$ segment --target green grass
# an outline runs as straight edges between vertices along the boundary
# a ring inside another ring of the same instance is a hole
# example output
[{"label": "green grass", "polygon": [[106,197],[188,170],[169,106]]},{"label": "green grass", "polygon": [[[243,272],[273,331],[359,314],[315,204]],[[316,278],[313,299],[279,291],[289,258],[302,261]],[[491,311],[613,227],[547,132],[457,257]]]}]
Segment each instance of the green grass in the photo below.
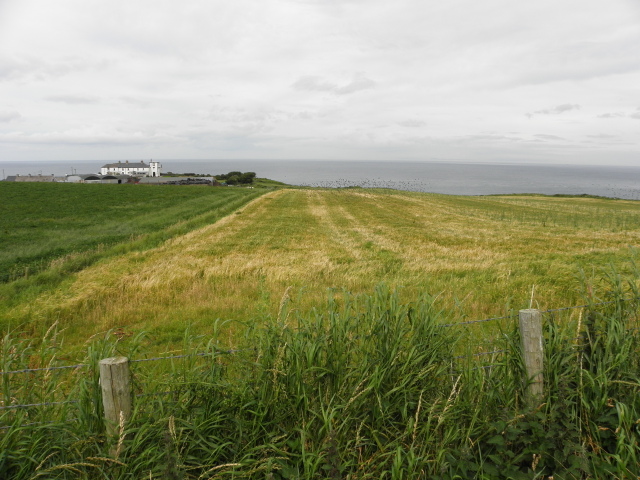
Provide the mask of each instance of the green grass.
[{"label": "green grass", "polygon": [[[125,343],[111,333],[91,339],[83,369],[3,376],[4,405],[72,400],[76,403],[0,411],[0,423],[7,427],[0,436],[0,475],[4,478],[107,478],[197,479],[203,478],[286,479],[345,478],[354,479],[415,479],[636,478],[640,472],[638,455],[640,400],[638,333],[637,273],[628,279],[611,272],[602,278],[606,289],[591,293],[614,301],[591,309],[547,314],[545,324],[545,394],[534,406],[523,401],[525,385],[515,323],[505,323],[499,340],[484,338],[477,325],[442,328],[461,319],[428,294],[404,304],[399,294],[382,285],[366,296],[337,292],[314,311],[302,315],[285,294],[277,314],[250,321],[243,337],[228,345],[220,322],[213,325],[209,336],[198,336],[186,329],[180,354],[209,353],[205,356],[132,363],[135,414],[115,438],[105,436],[96,367],[97,360],[120,353],[134,360],[144,358],[149,339],[142,335]],[[61,336],[54,327],[42,342],[31,342],[15,332],[2,339],[2,371],[55,364]],[[506,351],[488,356],[469,356],[479,348]]]},{"label": "green grass", "polygon": [[[214,213],[229,214],[229,204],[235,208],[255,198],[261,193],[243,189],[206,188],[201,187],[179,188],[172,186],[146,185],[93,185],[29,183],[16,183],[2,182],[0,188],[0,281],[9,281],[44,270],[54,261],[71,254],[107,249],[112,246],[138,240],[145,235],[153,234],[176,225],[191,223],[194,228],[217,218]],[[192,221],[204,215],[203,221]]]},{"label": "green grass", "polygon": [[[16,231],[4,244],[11,265],[41,256],[41,270],[0,285],[0,313],[3,329],[0,353],[1,372],[79,364],[83,367],[0,375],[0,478],[179,479],[402,479],[637,478],[640,407],[639,274],[635,261],[640,228],[639,202],[586,198],[526,197],[459,197],[379,190],[265,189],[89,185],[8,187],[1,184],[4,229]],[[545,314],[545,393],[535,405],[525,402],[526,384],[514,318],[459,325],[463,321],[511,314],[532,304],[547,309],[587,303],[590,307]],[[97,365],[100,359],[118,354],[140,361],[155,356],[188,355],[180,358],[132,363],[134,414],[115,439],[105,434]],[[98,203],[109,203],[111,211],[95,211]],[[152,203],[159,211],[139,213]]]},{"label": "green grass", "polygon": [[252,186],[258,188],[284,187],[287,187],[288,185],[282,182],[265,178],[255,178]]},{"label": "green grass", "polygon": [[[304,313],[323,303],[328,288],[345,289],[356,294],[369,292],[382,282],[400,290],[407,300],[428,292],[470,319],[500,316],[532,304],[543,309],[581,304],[581,276],[612,264],[624,273],[640,239],[640,204],[634,201],[533,196],[465,197],[365,189],[271,189],[250,205],[246,201],[264,193],[265,189],[135,186],[87,185],[71,192],[104,192],[106,197],[122,192],[158,194],[157,205],[171,204],[157,214],[132,215],[128,222],[93,218],[90,207],[66,220],[66,235],[82,235],[95,246],[101,236],[86,233],[122,223],[148,232],[109,247],[96,246],[83,253],[70,253],[41,273],[0,286],[0,317],[5,328],[24,324],[34,337],[42,335],[56,320],[64,330],[68,348],[81,345],[87,336],[118,327],[134,334],[141,331],[153,332],[158,348],[168,348],[180,340],[185,323],[190,322],[195,330],[205,334],[216,320],[246,321],[277,312],[282,292],[291,287],[296,308]],[[48,227],[33,228],[34,241],[52,234]],[[171,198],[181,192],[195,197],[173,204]],[[88,225],[83,230],[68,226],[74,218]],[[228,336],[241,334],[241,327],[229,327]],[[195,216],[182,221],[186,210]],[[22,249],[21,241],[8,248]],[[60,207],[61,214],[73,207]],[[52,204],[49,215],[57,209]]]}]

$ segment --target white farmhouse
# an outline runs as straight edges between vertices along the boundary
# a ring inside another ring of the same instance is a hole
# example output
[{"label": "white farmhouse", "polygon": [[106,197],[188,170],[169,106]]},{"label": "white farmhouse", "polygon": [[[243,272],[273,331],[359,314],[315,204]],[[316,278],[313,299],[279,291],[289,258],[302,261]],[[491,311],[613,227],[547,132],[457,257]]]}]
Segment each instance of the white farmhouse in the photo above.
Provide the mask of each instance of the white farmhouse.
[{"label": "white farmhouse", "polygon": [[106,164],[101,169],[101,175],[125,175],[138,176],[159,177],[162,166],[158,161],[150,161],[148,165],[143,161],[135,163],[131,163],[127,160],[125,163],[121,162]]}]

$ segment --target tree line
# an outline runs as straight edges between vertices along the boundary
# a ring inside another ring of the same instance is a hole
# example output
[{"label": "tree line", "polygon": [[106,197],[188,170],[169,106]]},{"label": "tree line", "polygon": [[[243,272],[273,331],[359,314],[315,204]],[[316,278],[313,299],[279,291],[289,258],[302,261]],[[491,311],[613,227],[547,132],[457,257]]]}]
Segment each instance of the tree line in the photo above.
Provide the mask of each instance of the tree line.
[{"label": "tree line", "polygon": [[256,176],[256,172],[247,172],[233,171],[226,174],[215,175],[216,180],[225,181],[227,185],[247,184],[252,184]]}]

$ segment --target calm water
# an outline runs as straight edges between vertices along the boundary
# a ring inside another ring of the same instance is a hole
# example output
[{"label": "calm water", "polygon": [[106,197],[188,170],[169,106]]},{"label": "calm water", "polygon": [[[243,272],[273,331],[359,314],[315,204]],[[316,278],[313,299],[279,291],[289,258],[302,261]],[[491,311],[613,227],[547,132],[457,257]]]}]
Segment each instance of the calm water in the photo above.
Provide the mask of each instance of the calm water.
[{"label": "calm water", "polygon": [[[421,162],[337,161],[247,160],[218,160],[206,161],[166,160],[162,162],[164,172],[219,174],[235,170],[256,172],[259,177],[264,177],[294,185],[334,187],[358,186],[367,187],[382,187],[406,190],[463,195],[474,195],[520,193],[565,194],[587,194],[640,200],[640,167],[519,164],[496,164]],[[0,162],[3,175],[49,174],[96,173],[105,162],[71,162]]]}]

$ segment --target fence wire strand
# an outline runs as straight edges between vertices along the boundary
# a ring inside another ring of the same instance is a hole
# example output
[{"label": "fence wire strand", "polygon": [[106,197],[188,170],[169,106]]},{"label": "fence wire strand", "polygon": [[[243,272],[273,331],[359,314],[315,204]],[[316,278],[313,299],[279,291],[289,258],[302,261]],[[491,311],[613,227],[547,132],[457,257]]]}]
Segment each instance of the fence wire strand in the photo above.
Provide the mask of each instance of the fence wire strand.
[{"label": "fence wire strand", "polygon": [[[640,300],[638,296],[633,298],[614,301],[610,301],[588,304],[565,307],[540,311],[541,314],[554,313],[568,310],[586,308],[614,304],[620,302],[624,302],[636,300]],[[517,318],[518,314],[514,313],[508,315],[483,319],[461,322],[452,323],[439,325],[439,326],[444,328],[449,327],[461,326],[475,324],[489,322],[513,318]]]},{"label": "fence wire strand", "polygon": [[51,422],[35,422],[23,424],[15,425],[8,425],[2,426],[1,425],[0,430],[5,430],[9,429],[13,427],[21,428],[22,427],[40,425],[45,425],[54,424],[58,422],[49,421]]},{"label": "fence wire strand", "polygon": [[49,371],[65,369],[72,369],[86,367],[89,365],[87,364],[78,364],[76,365],[61,366],[49,367],[45,367],[30,369],[25,369],[9,371],[0,371],[0,375],[16,374],[23,373],[27,373],[43,371]]},{"label": "fence wire strand", "polygon": [[488,322],[513,318],[514,318],[518,315],[514,314],[505,316],[489,318],[485,319],[469,321],[446,324],[439,325],[439,327],[445,328],[448,327],[460,326]]},{"label": "fence wire strand", "polygon": [[69,404],[78,403],[78,401],[74,400],[68,400],[70,401],[53,402],[49,402],[30,404],[20,404],[5,406],[0,406],[0,410],[5,410],[23,408],[34,407],[49,406],[65,404]]},{"label": "fence wire strand", "polygon": [[136,398],[150,397],[155,396],[161,396],[165,395],[181,393],[180,391],[167,391],[163,392],[150,393],[142,394],[138,394],[137,393]]},{"label": "fence wire strand", "polygon": [[155,357],[142,359],[130,360],[130,363],[136,363],[143,362],[164,360],[177,359],[191,357],[201,357],[214,355],[219,354],[234,354],[245,350],[238,349],[234,350],[221,350],[217,349],[212,352],[203,352],[178,355],[159,357]]},{"label": "fence wire strand", "polygon": [[[231,349],[227,350],[215,349],[213,351],[184,354],[180,355],[162,356],[130,360],[129,363],[137,363],[146,362],[210,356],[221,354],[235,354],[243,351],[247,351],[251,349]],[[90,364],[77,364],[72,365],[1,371],[0,375],[23,374],[27,373],[69,369],[87,368]],[[438,325],[444,328],[448,327],[465,326],[502,320],[517,318],[519,314],[515,314],[470,321]],[[52,406],[78,403],[78,401],[70,400],[68,401],[35,403],[31,404],[20,404],[5,406],[0,406],[0,411],[23,408]],[[540,312],[544,314],[554,313],[576,309],[588,308],[614,304],[621,301],[608,301],[603,302],[550,309]],[[489,352],[482,352],[469,355],[464,355],[452,357],[457,360],[465,358],[508,353],[510,350],[496,350]],[[174,394],[180,392],[174,391],[161,392],[136,395],[136,398]],[[492,364],[473,368],[472,370],[485,369],[503,365],[504,364]],[[24,426],[51,423],[55,422],[38,422],[20,425]],[[622,299],[621,302],[640,300],[640,298]],[[631,332],[640,330],[640,328],[633,328],[626,331]],[[4,426],[0,429],[6,429],[11,427]],[[584,340],[579,337],[574,340]]]},{"label": "fence wire strand", "polygon": [[508,353],[510,351],[506,350],[495,350],[497,351],[485,352],[477,353],[469,355],[464,355],[453,357],[455,359],[461,359],[471,357],[475,357],[489,355],[504,353]]},{"label": "fence wire strand", "polygon": [[[231,350],[216,350],[213,352],[203,352],[180,355],[164,356],[141,359],[129,360],[130,363],[134,363],[184,358],[191,357],[198,357],[209,356],[219,354],[233,354],[248,350],[246,349],[233,349]],[[0,371],[0,375],[21,374],[27,373],[49,371],[67,369],[74,369],[88,367],[90,364],[78,364],[74,365],[34,368],[28,369],[23,369],[7,371]]]},{"label": "fence wire strand", "polygon": [[179,355],[168,356],[162,357],[155,357],[142,359],[130,360],[129,363],[136,363],[154,361],[165,360],[185,358],[192,357],[201,357],[213,355],[216,353],[214,352],[203,352],[199,353]]}]

